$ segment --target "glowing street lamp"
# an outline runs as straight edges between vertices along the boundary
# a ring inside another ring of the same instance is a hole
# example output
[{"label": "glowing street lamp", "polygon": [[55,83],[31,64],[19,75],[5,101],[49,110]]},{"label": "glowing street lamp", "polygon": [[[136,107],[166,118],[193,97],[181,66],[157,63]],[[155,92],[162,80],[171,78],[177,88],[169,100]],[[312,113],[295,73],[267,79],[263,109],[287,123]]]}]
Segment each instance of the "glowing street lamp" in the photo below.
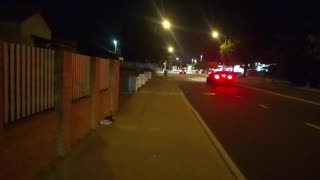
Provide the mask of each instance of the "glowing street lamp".
[{"label": "glowing street lamp", "polygon": [[213,39],[214,38],[218,38],[219,34],[217,31],[213,31],[212,34]]},{"label": "glowing street lamp", "polygon": [[173,53],[174,50],[172,46],[169,46],[168,48],[168,52],[171,53]]},{"label": "glowing street lamp", "polygon": [[[213,38],[218,38],[220,35],[217,31],[213,31],[212,34],[211,34]],[[225,40],[225,44],[227,45],[227,37],[225,35],[221,34],[222,37],[223,36]]]},{"label": "glowing street lamp", "polygon": [[167,20],[163,20],[162,24],[165,30],[166,29],[170,29],[171,25],[171,23]]},{"label": "glowing street lamp", "polygon": [[117,40],[113,40],[114,45],[115,49],[114,52],[116,55],[117,51],[117,42],[118,44]]},{"label": "glowing street lamp", "polygon": [[177,62],[179,59],[179,57],[176,57]]}]

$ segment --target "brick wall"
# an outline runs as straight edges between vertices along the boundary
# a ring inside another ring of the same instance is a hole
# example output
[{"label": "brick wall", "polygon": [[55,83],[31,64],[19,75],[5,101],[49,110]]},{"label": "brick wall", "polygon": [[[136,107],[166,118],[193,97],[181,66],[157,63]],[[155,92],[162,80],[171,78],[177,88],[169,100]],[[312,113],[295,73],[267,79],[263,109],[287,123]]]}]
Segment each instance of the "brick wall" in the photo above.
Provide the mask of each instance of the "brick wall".
[{"label": "brick wall", "polygon": [[[0,134],[0,179],[35,179],[36,175],[58,156],[65,156],[71,149],[71,147],[88,134],[92,129],[97,127],[100,121],[118,110],[119,84],[119,62],[109,60],[111,69],[110,78],[110,88],[103,90],[99,90],[101,79],[99,71],[100,62],[107,60],[98,58],[91,58],[90,62],[91,68],[91,74],[90,95],[76,100],[72,100],[73,87],[72,58],[72,53],[59,51],[55,55],[54,74],[55,72],[55,108],[32,115],[13,123],[4,125],[4,121],[1,117]],[[3,75],[4,73],[2,43],[0,43],[0,115],[4,118],[4,88]]]},{"label": "brick wall", "polygon": [[14,125],[11,127],[1,127],[0,130],[0,167],[1,171],[0,175],[0,179],[34,179],[40,169],[45,168],[49,163],[55,159],[56,155],[55,147],[56,145],[55,139],[56,131],[57,113],[53,111],[48,112],[44,112],[25,119],[24,121]]}]

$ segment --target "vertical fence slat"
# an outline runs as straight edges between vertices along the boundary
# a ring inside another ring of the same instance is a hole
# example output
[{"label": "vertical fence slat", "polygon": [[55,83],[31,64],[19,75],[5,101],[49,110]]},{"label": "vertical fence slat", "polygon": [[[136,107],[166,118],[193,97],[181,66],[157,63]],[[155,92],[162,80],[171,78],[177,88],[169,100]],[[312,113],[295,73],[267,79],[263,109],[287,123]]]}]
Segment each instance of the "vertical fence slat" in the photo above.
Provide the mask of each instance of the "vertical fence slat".
[{"label": "vertical fence slat", "polygon": [[3,43],[3,48],[4,56],[3,54],[4,62],[4,96],[4,123],[8,123],[9,121],[9,87],[9,57],[8,53],[9,49],[8,47],[8,43]]},{"label": "vertical fence slat", "polygon": [[36,65],[36,51],[35,47],[32,47],[31,50],[32,50],[31,53],[32,51],[32,56],[31,60],[32,60],[31,66],[31,70],[32,74],[31,81],[32,96],[31,101],[32,99],[32,113],[33,115],[36,111],[36,84],[35,86],[36,82],[36,70],[37,72]]},{"label": "vertical fence slat", "polygon": [[80,60],[80,71],[79,78],[80,76],[79,83],[80,81],[79,86],[79,91],[80,95],[78,96],[82,97],[84,94],[85,89],[81,89],[83,88],[84,78],[84,59],[82,55],[80,58],[81,62]]},{"label": "vertical fence slat", "polygon": [[38,48],[36,48],[36,84],[35,82],[36,88],[36,112],[39,112],[40,110],[40,76],[39,78],[40,74],[40,49]]},{"label": "vertical fence slat", "polygon": [[26,94],[27,101],[26,99],[27,105],[27,116],[31,115],[31,105],[32,107],[31,98],[31,84],[30,79],[31,73],[30,69],[31,63],[31,51],[30,46],[27,46],[26,51],[26,67],[27,65],[26,74],[27,78],[26,82],[27,86],[27,93],[26,91],[27,95]]},{"label": "vertical fence slat", "polygon": [[49,75],[48,66],[48,51],[46,48],[44,51],[44,109],[47,109],[48,107],[48,103],[47,105],[48,99],[48,73]]},{"label": "vertical fence slat", "polygon": [[73,101],[75,99],[76,95],[76,85],[77,81],[76,83],[77,80],[76,78],[77,76],[76,77],[77,73],[76,69],[77,71],[77,66],[75,58],[75,55],[72,56],[73,62],[73,69],[72,67],[73,71]]},{"label": "vertical fence slat", "polygon": [[77,93],[76,98],[80,97],[81,95],[80,89],[81,83],[80,85],[81,81],[81,57],[80,59],[78,55],[76,60],[77,66],[77,71],[76,75],[77,79],[76,86],[77,84],[76,88],[77,87],[76,91]]},{"label": "vertical fence slat", "polygon": [[73,53],[71,57],[72,61],[72,100],[74,100],[75,96],[75,66],[74,55]]},{"label": "vertical fence slat", "polygon": [[20,45],[16,44],[16,75],[16,113],[17,119],[20,119],[21,117],[21,86],[21,78],[20,80],[21,74],[21,62],[20,49]]},{"label": "vertical fence slat", "polygon": [[48,85],[47,89],[48,87],[48,92],[47,96],[48,96],[47,100],[47,104],[48,108],[52,108],[51,103],[51,50],[49,49],[47,53],[48,53],[47,60],[48,58],[47,64],[48,62]]},{"label": "vertical fence slat", "polygon": [[10,54],[9,52],[10,58],[10,80],[9,78],[10,85],[10,92],[9,90],[10,98],[10,121],[12,122],[14,121],[16,116],[15,115],[15,49],[14,44],[10,43]]},{"label": "vertical fence slat", "polygon": [[83,96],[87,95],[87,90],[88,88],[86,84],[87,84],[87,73],[86,75],[87,71],[87,59],[85,58],[83,58],[83,82],[82,87],[85,87],[83,92]]},{"label": "vertical fence slat", "polygon": [[87,87],[85,85],[87,80],[86,77],[86,60],[84,56],[82,56],[82,60],[83,58],[82,63],[82,87],[84,87],[82,90],[82,96],[85,96],[86,94]]},{"label": "vertical fence slat", "polygon": [[86,95],[89,95],[90,93],[90,86],[91,88],[90,83],[90,75],[91,71],[90,64],[90,58],[87,57],[86,70],[87,68],[86,76],[87,80],[86,83],[87,81],[86,85],[87,89]]},{"label": "vertical fence slat", "polygon": [[78,67],[77,68],[77,72],[76,77],[77,75],[77,79],[76,86],[77,84],[76,88],[77,86],[76,92],[77,90],[77,98],[81,96],[80,88],[81,84],[80,85],[81,81],[81,57],[80,59],[78,55],[76,61]]},{"label": "vertical fence slat", "polygon": [[22,103],[21,102],[22,107],[22,115],[21,115],[23,119],[26,115],[26,52],[25,45],[22,45],[21,48],[21,73],[22,89],[21,87],[22,95],[22,99],[21,97]]},{"label": "vertical fence slat", "polygon": [[55,92],[54,87],[55,89],[54,84],[55,84],[54,81],[54,76],[55,78],[54,74],[55,70],[54,72],[55,67],[54,69],[54,64],[55,54],[53,53],[55,53],[52,49],[51,54],[51,107],[54,107],[55,106],[54,101]]},{"label": "vertical fence slat", "polygon": [[44,99],[43,97],[44,93],[43,89],[44,91],[44,50],[42,49],[40,49],[40,86],[39,84],[40,88],[40,111],[43,111],[44,107]]}]

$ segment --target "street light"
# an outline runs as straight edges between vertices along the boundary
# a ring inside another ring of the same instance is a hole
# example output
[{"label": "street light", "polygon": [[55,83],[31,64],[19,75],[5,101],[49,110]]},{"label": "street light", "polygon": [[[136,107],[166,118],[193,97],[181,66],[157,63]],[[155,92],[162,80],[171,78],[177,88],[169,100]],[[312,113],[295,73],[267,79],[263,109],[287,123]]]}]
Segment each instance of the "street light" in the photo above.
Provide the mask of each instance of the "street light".
[{"label": "street light", "polygon": [[177,56],[176,58],[177,62],[179,59]]},{"label": "street light", "polygon": [[213,31],[212,34],[213,38],[218,38],[219,34],[217,31]]},{"label": "street light", "polygon": [[[213,31],[212,34],[213,39],[214,38],[218,38],[220,35],[220,34],[216,31]],[[227,37],[223,34],[221,34],[221,36],[223,36],[225,40],[225,44],[227,45]]]},{"label": "street light", "polygon": [[115,49],[114,52],[116,55],[117,51],[117,42],[118,44],[117,40],[113,40],[114,45]]},{"label": "street light", "polygon": [[171,53],[173,53],[174,50],[173,47],[169,46],[168,48],[168,52]]},{"label": "street light", "polygon": [[171,25],[171,24],[168,20],[164,19],[166,20],[163,20],[162,24],[165,30],[166,29],[170,29]]}]

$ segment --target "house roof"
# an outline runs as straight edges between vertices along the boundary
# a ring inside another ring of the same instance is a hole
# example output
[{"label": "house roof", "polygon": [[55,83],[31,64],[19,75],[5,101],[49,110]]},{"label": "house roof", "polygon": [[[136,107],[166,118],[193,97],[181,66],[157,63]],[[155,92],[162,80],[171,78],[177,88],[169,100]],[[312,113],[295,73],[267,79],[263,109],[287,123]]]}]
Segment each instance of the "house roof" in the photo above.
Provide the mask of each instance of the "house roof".
[{"label": "house roof", "polygon": [[93,42],[87,41],[80,41],[78,44],[78,48],[77,48],[80,53],[85,54],[91,56],[100,57],[108,59],[110,58],[113,59],[118,59],[119,55],[115,54],[114,53],[103,46]]},{"label": "house roof", "polygon": [[17,7],[7,7],[5,8],[1,7],[0,10],[0,21],[15,22],[22,22],[31,16],[37,13],[40,13],[40,9],[36,8]]}]

